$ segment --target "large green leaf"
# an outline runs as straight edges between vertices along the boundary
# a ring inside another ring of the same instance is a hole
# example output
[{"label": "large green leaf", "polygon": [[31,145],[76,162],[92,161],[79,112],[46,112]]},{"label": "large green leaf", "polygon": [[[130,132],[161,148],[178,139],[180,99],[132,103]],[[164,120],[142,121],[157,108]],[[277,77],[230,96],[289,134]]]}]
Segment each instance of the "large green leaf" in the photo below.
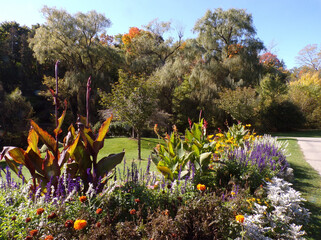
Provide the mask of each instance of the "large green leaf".
[{"label": "large green leaf", "polygon": [[205,152],[207,153],[202,153],[200,156],[200,160],[201,166],[203,171],[206,171],[208,169],[208,165],[209,165],[212,154],[211,152]]},{"label": "large green leaf", "polygon": [[84,146],[82,142],[78,142],[78,144],[75,150],[74,149],[73,157],[75,161],[78,165],[78,172],[81,178],[83,179],[87,178],[87,170],[88,168],[92,168],[92,162],[89,154],[87,150]]},{"label": "large green leaf", "polygon": [[37,133],[39,137],[42,141],[48,148],[52,153],[56,153],[57,148],[56,146],[56,142],[54,138],[47,132],[45,131],[41,128],[32,120],[30,120],[31,125],[33,128]]},{"label": "large green leaf", "polygon": [[123,158],[124,158],[125,152],[120,152],[122,153],[115,154],[111,154],[108,156],[103,158],[98,162],[97,167],[97,175],[98,177],[102,177],[116,167],[116,165],[117,165],[122,162]]}]

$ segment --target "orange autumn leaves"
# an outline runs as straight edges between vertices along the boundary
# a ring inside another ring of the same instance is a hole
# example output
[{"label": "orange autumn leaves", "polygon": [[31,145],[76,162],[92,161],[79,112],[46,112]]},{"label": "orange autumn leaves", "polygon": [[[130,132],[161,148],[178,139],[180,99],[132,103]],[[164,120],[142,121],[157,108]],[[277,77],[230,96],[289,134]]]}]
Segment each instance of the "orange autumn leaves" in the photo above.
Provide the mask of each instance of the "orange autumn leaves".
[{"label": "orange autumn leaves", "polygon": [[140,30],[140,29],[136,27],[133,27],[129,29],[129,33],[128,34],[124,34],[122,37],[122,42],[123,42],[125,46],[129,45],[134,37],[138,36],[141,32],[143,30]]}]

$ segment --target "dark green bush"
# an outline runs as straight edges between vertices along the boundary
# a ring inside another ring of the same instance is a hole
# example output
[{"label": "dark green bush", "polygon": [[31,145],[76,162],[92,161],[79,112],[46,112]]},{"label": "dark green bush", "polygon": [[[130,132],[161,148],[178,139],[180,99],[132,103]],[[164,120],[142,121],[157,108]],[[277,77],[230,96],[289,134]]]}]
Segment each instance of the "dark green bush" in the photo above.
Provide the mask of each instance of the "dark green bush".
[{"label": "dark green bush", "polygon": [[305,120],[303,114],[298,107],[293,103],[286,100],[281,102],[273,102],[267,107],[261,110],[260,114],[262,130],[269,131],[289,131],[293,129],[303,127]]}]

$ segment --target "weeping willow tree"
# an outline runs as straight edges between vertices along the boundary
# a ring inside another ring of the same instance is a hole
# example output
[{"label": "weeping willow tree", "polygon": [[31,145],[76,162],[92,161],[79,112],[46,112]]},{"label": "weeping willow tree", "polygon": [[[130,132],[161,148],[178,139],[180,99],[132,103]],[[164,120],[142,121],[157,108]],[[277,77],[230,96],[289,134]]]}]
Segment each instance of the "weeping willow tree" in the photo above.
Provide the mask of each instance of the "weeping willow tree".
[{"label": "weeping willow tree", "polygon": [[[168,62],[154,74],[162,91],[160,94],[164,99],[162,103],[168,103],[166,110],[171,112],[176,121],[178,120],[183,123],[187,123],[187,117],[197,120],[201,111],[212,118],[217,122],[224,122],[225,118],[224,113],[218,107],[215,99],[219,98],[219,93],[224,89],[235,89],[238,87],[252,86],[253,88],[259,84],[262,67],[259,61],[259,53],[264,47],[262,42],[256,38],[256,32],[253,25],[252,16],[241,9],[230,9],[226,11],[219,8],[213,11],[207,11],[205,15],[195,23],[194,31],[198,34],[197,39],[190,39],[186,40],[184,45],[175,57]],[[189,111],[182,112],[182,109],[192,109]]]},{"label": "weeping willow tree", "polygon": [[110,90],[110,85],[117,77],[117,64],[120,60],[117,50],[113,46],[104,44],[100,40],[100,35],[106,33],[107,28],[109,28],[111,24],[110,20],[103,15],[93,11],[86,13],[77,13],[72,15],[64,10],[59,10],[55,8],[50,8],[45,6],[42,11],[46,21],[43,25],[36,29],[34,36],[29,40],[29,44],[33,51],[39,63],[54,62],[59,59],[63,70],[64,68],[66,73],[62,76],[65,82],[70,95],[70,101],[72,106],[77,106],[74,110],[74,114],[84,114],[85,109],[86,81],[90,75],[93,83],[92,87],[94,91],[97,86],[104,89]]}]

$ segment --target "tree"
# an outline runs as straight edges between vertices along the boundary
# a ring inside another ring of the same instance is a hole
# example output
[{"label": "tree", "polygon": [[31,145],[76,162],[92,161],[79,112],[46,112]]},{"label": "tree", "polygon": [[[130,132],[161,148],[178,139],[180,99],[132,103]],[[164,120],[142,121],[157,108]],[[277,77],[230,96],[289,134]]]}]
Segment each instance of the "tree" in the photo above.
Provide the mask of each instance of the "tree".
[{"label": "tree", "polygon": [[33,94],[34,89],[40,85],[41,79],[37,65],[36,59],[32,55],[32,50],[29,48],[27,39],[29,34],[31,34],[31,30],[25,26],[21,26],[15,22],[5,22],[0,24],[0,80],[2,83],[5,91],[9,93],[18,87],[24,90],[24,94]]},{"label": "tree", "polygon": [[298,80],[290,82],[289,87],[289,97],[292,102],[298,106],[303,113],[307,121],[307,125],[310,127],[320,127],[321,109],[321,78],[318,72],[307,72],[301,76]]},{"label": "tree", "polygon": [[110,89],[110,83],[114,82],[114,78],[117,73],[115,63],[119,62],[118,52],[112,46],[104,44],[100,41],[99,36],[104,33],[111,23],[105,16],[94,11],[91,11],[86,14],[82,13],[78,13],[72,15],[63,10],[58,10],[54,8],[43,7],[42,11],[46,19],[46,23],[40,27],[36,29],[34,37],[30,39],[30,45],[34,52],[37,59],[40,63],[51,62],[55,62],[58,58],[61,62],[61,65],[67,70],[63,77],[69,86],[71,97],[70,101],[72,105],[79,106],[74,111],[74,116],[78,113],[84,113],[86,81],[88,76],[92,75],[93,88],[98,87],[105,89]]},{"label": "tree", "polygon": [[225,89],[219,93],[220,98],[217,101],[219,107],[229,114],[234,120],[240,121],[244,123],[253,123],[256,113],[255,109],[256,109],[258,105],[257,96],[255,89],[248,87],[243,88],[239,87],[234,90],[230,89]]},{"label": "tree", "polygon": [[309,44],[299,51],[297,58],[296,57],[298,64],[300,64],[302,66],[307,66],[316,71],[320,70],[321,64],[321,48],[316,44]]},{"label": "tree", "polygon": [[0,139],[2,143],[5,143],[5,145],[17,145],[21,147],[27,143],[22,140],[27,133],[28,125],[28,119],[33,115],[33,109],[31,105],[27,100],[22,94],[21,90],[18,87],[9,94],[4,93],[2,90],[2,86],[0,85],[0,117],[1,115],[0,122]]},{"label": "tree", "polygon": [[144,74],[147,76],[151,75],[157,68],[164,66],[167,61],[174,57],[183,44],[182,38],[183,34],[179,32],[178,35],[178,40],[176,41],[171,37],[164,39],[164,35],[171,31],[171,22],[159,22],[157,19],[152,21],[142,29],[135,27],[130,28],[129,33],[122,35],[122,46],[125,51],[125,55],[127,66],[132,73],[139,74]]},{"label": "tree", "polygon": [[242,81],[246,85],[258,84],[260,66],[258,62],[258,53],[263,49],[263,45],[261,41],[255,38],[256,32],[254,28],[251,15],[246,13],[245,10],[235,9],[230,9],[224,12],[220,7],[213,12],[208,10],[203,18],[199,19],[193,29],[198,32],[197,45],[201,52],[201,59],[198,71],[208,71],[207,77],[203,78],[202,81],[211,82],[215,82],[216,87],[230,87],[232,81],[228,81],[227,77],[235,82]]},{"label": "tree", "polygon": [[101,103],[102,106],[112,110],[113,113],[121,120],[130,124],[133,128],[137,135],[138,143],[138,159],[141,159],[141,134],[143,129],[146,125],[149,118],[150,118],[156,107],[156,101],[154,93],[153,85],[146,81],[146,77],[141,77],[131,76],[127,74],[120,70],[119,81],[112,86],[112,91],[109,95],[101,91],[100,94],[102,98]]}]

